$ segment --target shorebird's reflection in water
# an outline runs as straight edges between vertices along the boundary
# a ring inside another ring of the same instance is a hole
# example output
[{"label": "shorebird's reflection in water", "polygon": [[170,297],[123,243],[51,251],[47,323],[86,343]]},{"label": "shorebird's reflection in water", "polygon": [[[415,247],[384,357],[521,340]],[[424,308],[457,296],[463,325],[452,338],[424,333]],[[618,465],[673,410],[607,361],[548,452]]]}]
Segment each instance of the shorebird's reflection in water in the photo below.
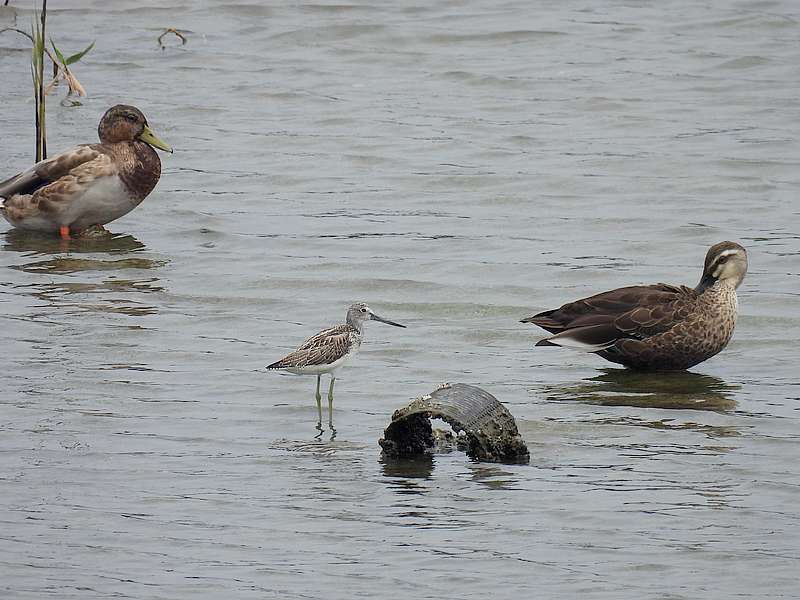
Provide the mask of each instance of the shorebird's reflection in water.
[{"label": "shorebird's reflection in water", "polygon": [[[315,427],[318,433],[314,435],[315,439],[322,441],[323,435],[326,430],[323,425],[321,408],[318,417],[319,417]],[[329,414],[328,427],[329,427],[330,435],[329,441],[334,442],[337,435],[337,431],[334,426],[333,419],[333,410],[331,406],[331,410]]]}]

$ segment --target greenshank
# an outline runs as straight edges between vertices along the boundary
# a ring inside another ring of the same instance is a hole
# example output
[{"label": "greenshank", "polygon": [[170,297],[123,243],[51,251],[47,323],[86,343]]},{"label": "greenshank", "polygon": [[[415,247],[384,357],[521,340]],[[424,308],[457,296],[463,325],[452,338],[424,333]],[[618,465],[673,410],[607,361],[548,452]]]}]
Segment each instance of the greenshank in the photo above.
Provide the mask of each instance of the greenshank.
[{"label": "greenshank", "polygon": [[320,426],[322,421],[322,415],[320,386],[322,374],[330,373],[331,377],[328,393],[329,423],[332,429],[333,391],[337,372],[359,349],[364,336],[364,321],[373,320],[397,327],[405,328],[405,326],[381,317],[373,312],[366,303],[354,303],[349,307],[345,324],[337,325],[322,331],[303,342],[298,349],[266,367],[269,370],[283,370],[296,374],[309,374],[317,376],[316,397]]}]

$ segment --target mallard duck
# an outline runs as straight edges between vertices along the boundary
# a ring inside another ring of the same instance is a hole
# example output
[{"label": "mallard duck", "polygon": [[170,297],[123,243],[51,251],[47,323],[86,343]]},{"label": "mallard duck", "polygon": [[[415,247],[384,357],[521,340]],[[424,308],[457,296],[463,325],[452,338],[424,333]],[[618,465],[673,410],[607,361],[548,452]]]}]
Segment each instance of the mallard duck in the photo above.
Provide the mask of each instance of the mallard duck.
[{"label": "mallard duck", "polygon": [[321,397],[320,390],[321,374],[331,373],[330,386],[328,392],[329,414],[329,423],[332,427],[333,390],[337,371],[351,357],[359,350],[363,337],[364,323],[369,320],[374,320],[397,327],[405,328],[405,326],[386,319],[374,313],[367,304],[360,302],[351,305],[348,310],[345,324],[338,325],[322,331],[303,342],[298,349],[279,360],[267,366],[267,370],[285,370],[295,374],[311,374],[317,376],[316,397],[320,425],[322,420]]},{"label": "mallard duck", "polygon": [[102,226],[130,212],[150,193],[160,178],[161,168],[160,160],[153,147],[172,153],[172,148],[154,134],[142,112],[133,106],[115,105],[105,113],[98,126],[99,144],[80,145],[38,163],[29,169],[0,184],[0,198],[4,199],[0,211],[5,219],[14,227],[31,230],[59,232],[62,238],[69,239],[70,233],[84,230],[92,226]]},{"label": "mallard duck", "polygon": [[701,282],[694,288],[659,283],[655,285],[624,287],[566,304],[557,309],[543,312],[520,321],[537,325],[556,335],[538,341],[537,346],[563,346],[596,353],[607,360],[636,369],[649,370],[680,370],[687,369],[717,354],[727,345],[734,331],[738,304],[736,291],[747,271],[748,263],[746,250],[736,242],[724,241],[713,246],[707,251]]}]

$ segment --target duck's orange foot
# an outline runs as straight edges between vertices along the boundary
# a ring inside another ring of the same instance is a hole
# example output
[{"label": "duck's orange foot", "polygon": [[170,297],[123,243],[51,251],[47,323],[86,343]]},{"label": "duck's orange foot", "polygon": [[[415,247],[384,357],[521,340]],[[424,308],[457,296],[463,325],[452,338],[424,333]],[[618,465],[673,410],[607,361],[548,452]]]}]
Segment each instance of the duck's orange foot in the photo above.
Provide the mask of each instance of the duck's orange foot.
[{"label": "duck's orange foot", "polygon": [[62,240],[69,240],[71,239],[69,226],[61,226],[59,229],[59,233]]}]

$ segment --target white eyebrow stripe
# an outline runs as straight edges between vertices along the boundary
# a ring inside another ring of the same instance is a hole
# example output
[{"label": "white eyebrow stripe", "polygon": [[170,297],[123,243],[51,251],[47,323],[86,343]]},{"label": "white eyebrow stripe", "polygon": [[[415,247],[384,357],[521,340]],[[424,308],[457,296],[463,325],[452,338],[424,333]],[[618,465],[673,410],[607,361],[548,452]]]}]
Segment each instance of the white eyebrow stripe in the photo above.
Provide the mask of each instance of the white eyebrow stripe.
[{"label": "white eyebrow stripe", "polygon": [[717,256],[722,257],[729,256],[731,255],[739,253],[738,249],[729,249],[722,252]]}]

